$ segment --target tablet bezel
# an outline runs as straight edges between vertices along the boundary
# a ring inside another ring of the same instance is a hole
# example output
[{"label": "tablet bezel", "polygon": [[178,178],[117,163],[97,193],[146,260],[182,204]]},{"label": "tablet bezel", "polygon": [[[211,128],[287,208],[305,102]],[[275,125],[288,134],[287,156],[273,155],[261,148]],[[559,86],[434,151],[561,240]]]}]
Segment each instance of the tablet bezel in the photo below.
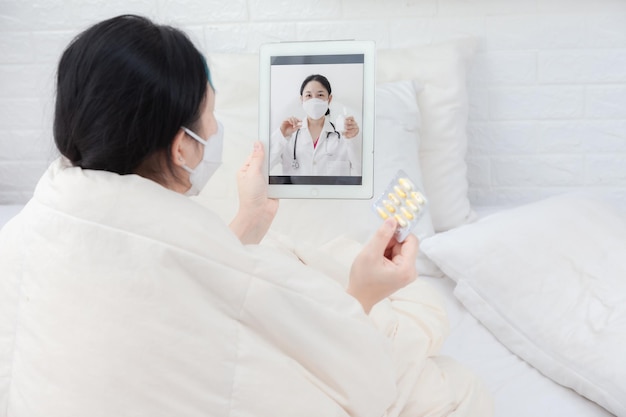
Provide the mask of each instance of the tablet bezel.
[{"label": "tablet bezel", "polygon": [[[259,57],[260,61],[259,136],[265,147],[264,175],[268,184],[268,195],[272,198],[285,198],[371,199],[373,195],[373,167],[375,104],[375,43],[371,41],[316,41],[273,43],[261,45]],[[319,184],[269,184],[270,129],[271,107],[271,57],[298,56],[306,56],[351,55],[353,54],[363,54],[363,89],[362,122],[360,128],[360,132],[362,140],[362,156],[361,185]]]}]

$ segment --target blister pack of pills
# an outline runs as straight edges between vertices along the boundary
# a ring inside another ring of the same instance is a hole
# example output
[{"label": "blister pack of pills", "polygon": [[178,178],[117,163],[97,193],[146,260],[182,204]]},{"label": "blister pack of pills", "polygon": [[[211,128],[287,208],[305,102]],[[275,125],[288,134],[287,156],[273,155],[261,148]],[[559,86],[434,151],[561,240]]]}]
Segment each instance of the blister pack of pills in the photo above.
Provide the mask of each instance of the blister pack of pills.
[{"label": "blister pack of pills", "polygon": [[404,171],[400,170],[374,203],[372,207],[377,216],[383,220],[392,217],[397,221],[396,239],[400,242],[404,241],[408,235],[418,222],[424,213],[428,203],[423,193],[416,187],[414,182],[410,179]]}]

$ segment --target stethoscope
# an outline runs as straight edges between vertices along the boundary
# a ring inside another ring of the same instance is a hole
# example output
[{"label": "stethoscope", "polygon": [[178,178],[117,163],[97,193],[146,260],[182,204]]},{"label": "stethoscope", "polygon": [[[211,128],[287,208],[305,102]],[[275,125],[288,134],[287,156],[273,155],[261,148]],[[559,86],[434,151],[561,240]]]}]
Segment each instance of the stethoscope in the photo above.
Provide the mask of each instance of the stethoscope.
[{"label": "stethoscope", "polygon": [[[297,142],[300,130],[301,129],[297,129],[294,141],[293,155],[292,168],[297,169],[300,167],[299,163],[297,160],[296,154]],[[326,138],[328,139],[328,137],[332,134],[336,134],[338,139],[341,139],[341,135],[336,129],[333,123],[329,121],[329,122],[333,129],[333,132],[326,132],[327,134]]]}]

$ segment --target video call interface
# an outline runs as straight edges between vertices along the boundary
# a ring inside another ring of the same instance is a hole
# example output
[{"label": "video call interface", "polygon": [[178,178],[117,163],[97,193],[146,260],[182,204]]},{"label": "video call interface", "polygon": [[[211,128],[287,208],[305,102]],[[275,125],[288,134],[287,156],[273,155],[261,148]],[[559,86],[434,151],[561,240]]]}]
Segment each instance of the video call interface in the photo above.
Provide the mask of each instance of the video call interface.
[{"label": "video call interface", "polygon": [[[272,56],[270,60],[270,107],[269,184],[342,185],[361,185],[363,156],[362,146],[363,130],[363,118],[364,54],[326,55]],[[307,84],[308,77],[322,75],[330,86],[330,101],[326,103],[315,95],[315,91],[325,89],[323,82]],[[315,128],[308,129],[310,123],[320,122],[320,115],[326,104],[328,109],[324,116],[324,131],[314,139]],[[282,135],[281,126],[289,118],[301,121],[296,126],[291,125],[286,135]],[[305,102],[312,98],[318,98],[315,104]],[[300,91],[306,84],[307,88],[301,97]]]}]

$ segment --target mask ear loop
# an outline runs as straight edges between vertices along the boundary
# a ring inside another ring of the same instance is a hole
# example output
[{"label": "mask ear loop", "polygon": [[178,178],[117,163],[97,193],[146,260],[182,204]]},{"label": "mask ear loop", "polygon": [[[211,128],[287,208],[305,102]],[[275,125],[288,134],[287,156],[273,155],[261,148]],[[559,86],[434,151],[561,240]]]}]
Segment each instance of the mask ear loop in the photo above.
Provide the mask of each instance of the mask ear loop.
[{"label": "mask ear loop", "polygon": [[194,139],[199,142],[206,146],[208,143],[208,141],[203,139],[198,135],[191,130],[183,126],[182,128],[185,133],[186,133]]},{"label": "mask ear loop", "polygon": [[[208,143],[209,142],[205,140],[201,138],[201,137],[191,130],[183,126],[182,128],[184,132],[194,139],[195,140],[204,145],[206,151],[206,147]],[[181,166],[184,170],[191,174],[196,170],[192,169],[185,164]],[[179,158],[180,161],[183,158]]]}]

